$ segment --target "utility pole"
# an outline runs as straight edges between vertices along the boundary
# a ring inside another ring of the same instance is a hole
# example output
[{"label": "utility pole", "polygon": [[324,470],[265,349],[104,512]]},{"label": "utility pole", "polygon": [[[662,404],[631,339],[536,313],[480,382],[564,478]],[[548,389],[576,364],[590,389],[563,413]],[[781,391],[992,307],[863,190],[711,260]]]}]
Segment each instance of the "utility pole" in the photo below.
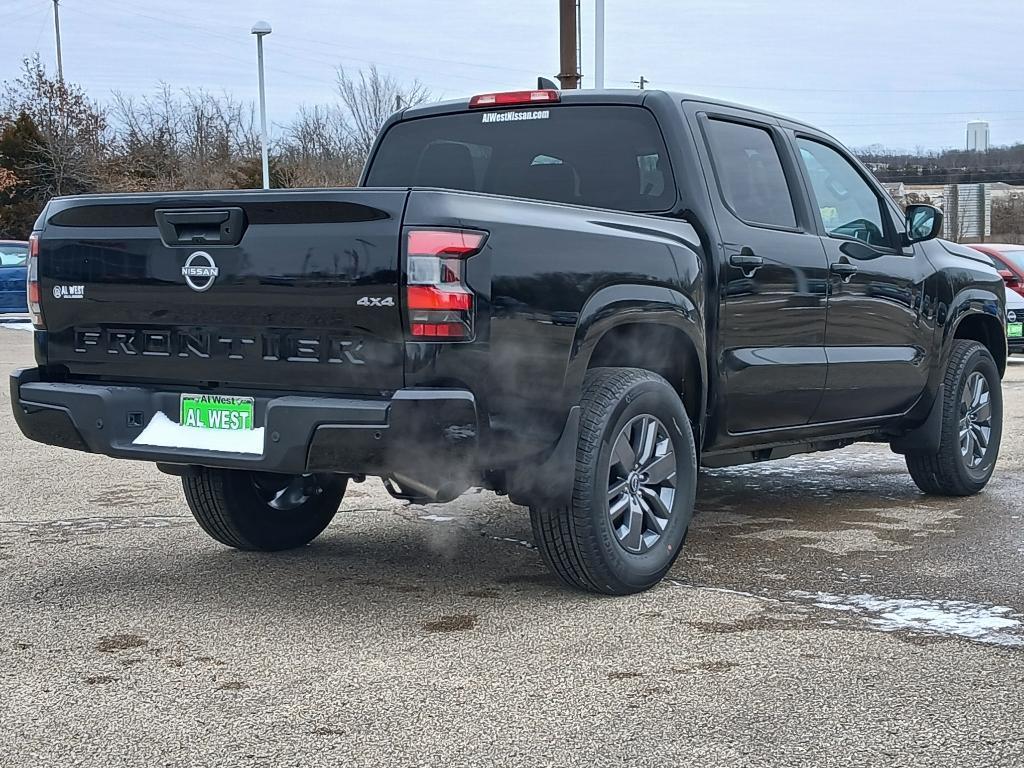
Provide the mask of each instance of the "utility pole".
[{"label": "utility pole", "polygon": [[53,0],[54,12],[55,37],[56,41],[56,57],[58,80],[63,84],[63,77],[62,56],[60,30],[59,13],[59,0]]},{"label": "utility pole", "polygon": [[595,89],[603,89],[605,86],[604,82],[605,68],[605,0],[596,0],[595,17],[595,61],[594,84]]},{"label": "utility pole", "polygon": [[577,0],[559,0],[560,48],[560,74],[557,76],[563,90],[575,89],[579,87],[580,76],[577,65]]},{"label": "utility pole", "polygon": [[642,74],[638,81],[630,81],[634,84],[638,86],[640,90],[645,90],[645,87],[650,81],[646,79]]}]

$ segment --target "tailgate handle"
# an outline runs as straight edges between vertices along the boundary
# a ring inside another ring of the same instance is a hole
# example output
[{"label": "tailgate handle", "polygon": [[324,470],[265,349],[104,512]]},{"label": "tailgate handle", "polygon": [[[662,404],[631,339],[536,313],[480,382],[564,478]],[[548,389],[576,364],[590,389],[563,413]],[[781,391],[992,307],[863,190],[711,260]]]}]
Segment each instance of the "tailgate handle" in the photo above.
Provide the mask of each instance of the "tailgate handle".
[{"label": "tailgate handle", "polygon": [[235,245],[240,241],[244,228],[244,216],[241,208],[225,208],[221,209],[159,209],[155,211],[155,218],[164,244],[168,246],[225,245]]}]

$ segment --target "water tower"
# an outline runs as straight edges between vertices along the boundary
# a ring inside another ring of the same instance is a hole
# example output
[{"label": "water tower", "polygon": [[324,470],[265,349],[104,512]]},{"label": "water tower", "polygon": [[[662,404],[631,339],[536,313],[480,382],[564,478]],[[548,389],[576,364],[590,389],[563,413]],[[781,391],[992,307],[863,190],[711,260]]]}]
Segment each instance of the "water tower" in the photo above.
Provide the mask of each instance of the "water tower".
[{"label": "water tower", "polygon": [[989,148],[989,122],[980,120],[975,120],[967,123],[966,132],[966,150],[971,151],[986,152]]}]

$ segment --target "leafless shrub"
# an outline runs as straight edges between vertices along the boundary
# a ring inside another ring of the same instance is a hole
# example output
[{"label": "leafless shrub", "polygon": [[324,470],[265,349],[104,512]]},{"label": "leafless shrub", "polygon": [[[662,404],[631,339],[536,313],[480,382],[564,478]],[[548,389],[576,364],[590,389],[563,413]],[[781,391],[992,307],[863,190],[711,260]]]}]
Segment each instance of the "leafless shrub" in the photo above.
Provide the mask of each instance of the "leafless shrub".
[{"label": "leafless shrub", "polygon": [[296,119],[285,127],[283,136],[275,150],[275,172],[281,184],[288,187],[325,187],[354,185],[358,180],[364,158],[351,139],[348,125],[340,108],[333,106],[302,107]]},{"label": "leafless shrub", "polygon": [[383,74],[372,64],[367,71],[360,70],[355,77],[351,76],[341,67],[337,72],[337,91],[345,111],[348,135],[358,149],[364,156],[368,154],[381,127],[392,114],[402,108],[417,105],[430,99],[430,93],[418,80],[404,86],[389,74]]},{"label": "leafless shrub", "polygon": [[1018,192],[994,197],[992,205],[992,240],[1017,243],[1024,243],[1024,193]]},{"label": "leafless shrub", "polygon": [[173,91],[164,84],[156,96],[136,98],[115,93],[110,115],[117,129],[113,150],[117,167],[109,186],[127,190],[216,189],[259,186],[259,136],[255,126],[253,105],[236,99],[227,93],[218,95],[202,90]]}]

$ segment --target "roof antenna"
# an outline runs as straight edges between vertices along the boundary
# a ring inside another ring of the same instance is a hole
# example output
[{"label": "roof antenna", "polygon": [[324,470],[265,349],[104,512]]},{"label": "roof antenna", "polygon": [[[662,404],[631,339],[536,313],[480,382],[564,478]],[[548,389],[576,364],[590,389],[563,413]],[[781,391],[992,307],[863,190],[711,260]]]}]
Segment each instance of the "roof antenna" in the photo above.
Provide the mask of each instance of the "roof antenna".
[{"label": "roof antenna", "polygon": [[551,80],[547,78],[543,77],[538,77],[537,84],[537,90],[559,90],[559,86]]}]

